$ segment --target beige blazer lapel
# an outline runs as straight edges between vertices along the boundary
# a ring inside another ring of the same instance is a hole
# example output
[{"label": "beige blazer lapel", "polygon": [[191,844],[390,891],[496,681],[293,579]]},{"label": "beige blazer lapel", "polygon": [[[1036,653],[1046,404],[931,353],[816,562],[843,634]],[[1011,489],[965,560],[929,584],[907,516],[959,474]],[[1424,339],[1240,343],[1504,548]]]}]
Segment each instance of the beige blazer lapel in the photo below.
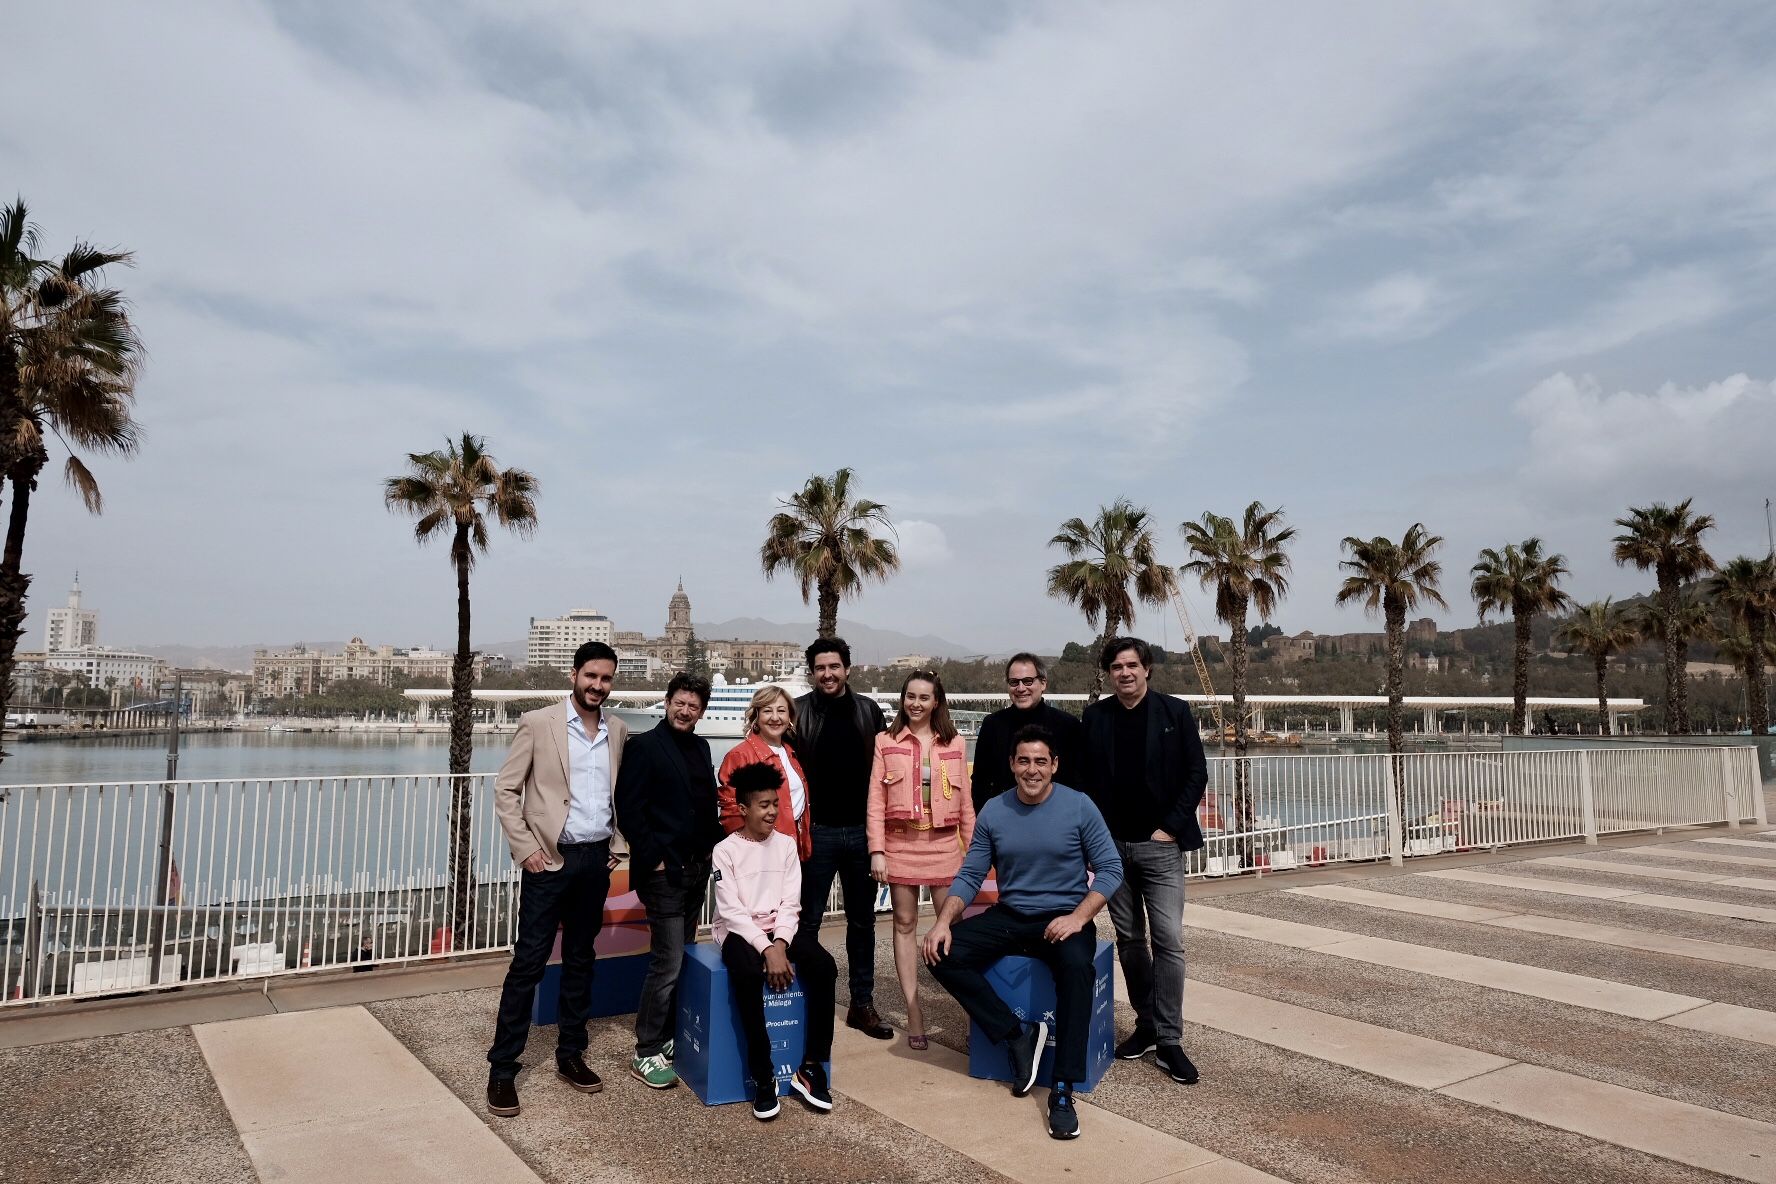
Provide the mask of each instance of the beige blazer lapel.
[{"label": "beige blazer lapel", "polygon": [[568,724],[568,714],[572,707],[563,701],[549,709],[549,735],[553,750],[558,762],[562,786],[571,788],[571,777],[570,760],[567,745],[566,729]]}]

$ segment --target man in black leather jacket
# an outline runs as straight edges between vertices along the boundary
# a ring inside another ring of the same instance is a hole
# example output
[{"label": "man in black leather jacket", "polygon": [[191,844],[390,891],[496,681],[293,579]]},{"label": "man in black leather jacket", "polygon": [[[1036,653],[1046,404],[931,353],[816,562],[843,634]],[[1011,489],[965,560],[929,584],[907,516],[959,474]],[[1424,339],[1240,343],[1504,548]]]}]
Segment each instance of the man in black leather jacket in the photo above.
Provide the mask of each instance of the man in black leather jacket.
[{"label": "man in black leather jacket", "polygon": [[865,820],[875,735],[886,727],[883,710],[872,698],[852,692],[847,685],[852,656],[847,644],[839,638],[821,638],[805,650],[813,691],[794,701],[795,749],[806,774],[812,823],[812,852],[803,866],[801,924],[796,940],[815,942],[835,877],[840,884],[845,914],[850,1000],[846,1024],[878,1039],[892,1039],[892,1029],[882,1021],[873,1003],[876,883],[870,878]]}]

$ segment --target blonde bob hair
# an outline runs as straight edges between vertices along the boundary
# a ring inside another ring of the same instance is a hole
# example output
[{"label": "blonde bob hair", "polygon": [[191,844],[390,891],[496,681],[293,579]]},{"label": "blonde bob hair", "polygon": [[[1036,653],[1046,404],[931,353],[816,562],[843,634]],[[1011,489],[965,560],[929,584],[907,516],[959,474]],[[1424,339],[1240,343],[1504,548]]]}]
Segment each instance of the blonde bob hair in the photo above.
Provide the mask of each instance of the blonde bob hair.
[{"label": "blonde bob hair", "polygon": [[782,687],[772,684],[768,684],[759,688],[754,694],[743,716],[744,730],[748,735],[758,731],[759,718],[764,708],[781,699],[786,704],[789,715],[789,725],[785,733],[786,737],[794,735],[795,729],[795,708],[793,698]]}]

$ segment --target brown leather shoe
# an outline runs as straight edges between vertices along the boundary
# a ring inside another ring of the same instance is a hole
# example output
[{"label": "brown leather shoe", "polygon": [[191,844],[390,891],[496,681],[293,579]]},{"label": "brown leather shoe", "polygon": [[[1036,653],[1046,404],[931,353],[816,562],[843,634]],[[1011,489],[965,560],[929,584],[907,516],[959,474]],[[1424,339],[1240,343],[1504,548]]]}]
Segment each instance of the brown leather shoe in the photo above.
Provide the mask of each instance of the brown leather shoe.
[{"label": "brown leather shoe", "polygon": [[595,1093],[603,1090],[602,1078],[585,1064],[582,1057],[576,1056],[558,1058],[557,1065],[558,1075],[572,1087],[584,1093]]},{"label": "brown leather shoe", "polygon": [[854,1004],[849,1007],[846,1018],[846,1025],[876,1039],[889,1040],[893,1038],[893,1029],[882,1020],[874,1006],[869,1004],[859,1005]]},{"label": "brown leather shoe", "polygon": [[487,1108],[490,1113],[497,1116],[506,1117],[517,1116],[520,1111],[519,1099],[513,1079],[490,1079],[487,1088]]}]

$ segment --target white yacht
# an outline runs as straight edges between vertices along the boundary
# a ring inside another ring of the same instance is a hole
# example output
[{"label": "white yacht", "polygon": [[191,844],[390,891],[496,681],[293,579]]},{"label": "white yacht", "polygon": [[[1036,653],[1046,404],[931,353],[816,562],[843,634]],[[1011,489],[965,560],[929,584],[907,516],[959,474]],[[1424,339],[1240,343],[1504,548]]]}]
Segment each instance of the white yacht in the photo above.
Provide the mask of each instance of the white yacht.
[{"label": "white yacht", "polygon": [[[696,730],[697,734],[708,739],[741,739],[745,734],[744,716],[753,696],[761,686],[773,683],[787,692],[792,699],[807,693],[811,688],[804,675],[798,674],[789,678],[757,682],[741,681],[729,683],[721,672],[717,672],[712,679],[711,697],[707,709]],[[613,707],[614,712],[630,726],[632,731],[646,731],[664,718],[664,700],[644,707]]]}]

